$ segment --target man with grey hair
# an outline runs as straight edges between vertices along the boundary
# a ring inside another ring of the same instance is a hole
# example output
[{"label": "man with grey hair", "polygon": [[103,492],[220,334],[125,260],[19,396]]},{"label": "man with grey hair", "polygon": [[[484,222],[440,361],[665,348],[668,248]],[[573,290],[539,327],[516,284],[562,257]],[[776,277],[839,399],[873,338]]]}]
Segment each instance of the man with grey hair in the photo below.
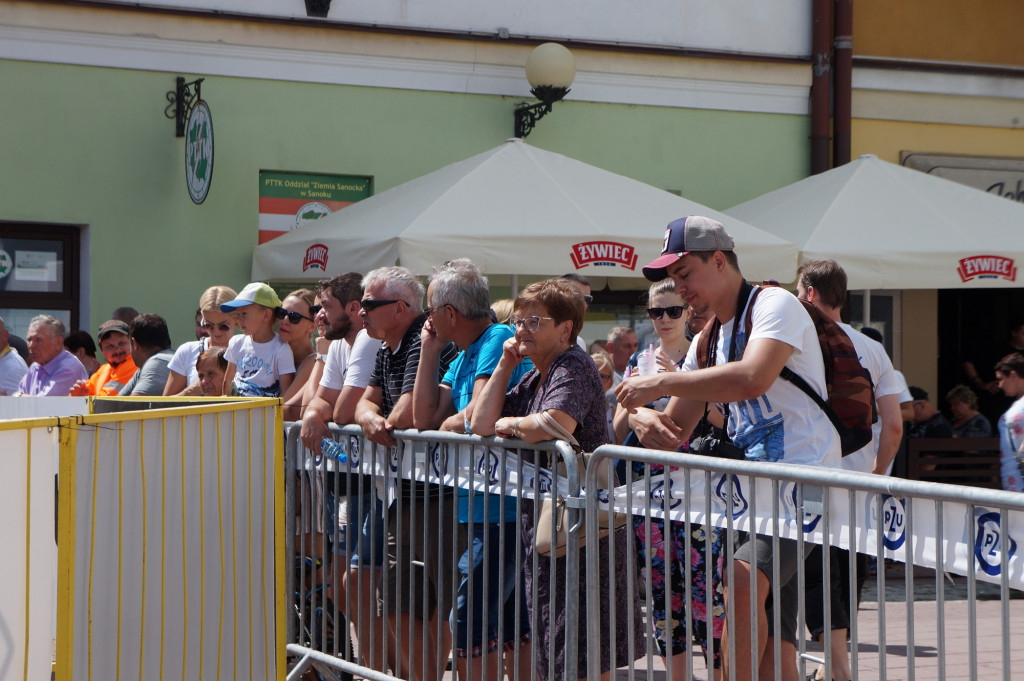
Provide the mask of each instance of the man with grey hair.
[{"label": "man with grey hair", "polygon": [[615,385],[621,382],[623,373],[628,364],[630,359],[638,350],[638,340],[635,332],[630,326],[614,326],[607,333],[607,350],[611,354],[615,371]]},{"label": "man with grey hair", "polygon": [[1,316],[0,319],[0,396],[8,396],[14,394],[18,389],[20,382],[28,369],[27,365],[18,352],[13,349],[9,342],[10,335]]},{"label": "man with grey hair", "polygon": [[[502,356],[504,342],[514,335],[510,325],[491,323],[488,280],[469,259],[458,259],[433,268],[427,292],[428,318],[421,331],[421,352],[413,404],[414,426],[421,430],[437,429],[468,433],[474,397],[485,384]],[[525,617],[516,631],[514,616],[515,604],[511,599],[516,582],[516,546],[519,536],[516,498],[506,497],[504,516],[499,495],[492,494],[486,503],[482,492],[475,492],[472,517],[469,511],[470,492],[460,489],[458,495],[459,541],[466,547],[457,563],[460,574],[452,618],[458,679],[481,678],[484,669],[499,670],[502,647],[523,641],[526,634]],[[452,341],[462,350],[438,383],[440,352]],[[528,359],[518,365],[507,386],[512,388],[532,365]],[[513,655],[504,658],[509,678],[513,678]],[[505,622],[497,620],[504,602]],[[484,584],[489,582],[490,588],[485,601]]]},{"label": "man with grey hair", "polygon": [[[452,559],[454,550],[452,532],[445,532],[443,545],[430,541],[424,548],[424,524],[430,518],[445,517],[445,505],[455,506],[436,486],[399,480],[397,501],[388,510],[388,569],[380,587],[393,644],[388,646],[398,654],[396,675],[408,679],[439,678],[443,670],[440,661],[447,657],[444,643],[448,627],[439,628],[439,614],[447,615],[451,609]],[[356,408],[356,420],[368,440],[381,445],[395,446],[392,430],[413,428],[413,396],[421,350],[421,330],[427,318],[422,309],[423,287],[411,271],[403,267],[385,267],[373,270],[364,277],[360,313],[369,336],[382,341],[368,385]],[[434,382],[438,382],[458,352],[456,346],[449,342],[440,352]],[[425,612],[416,608],[427,603]]]},{"label": "man with grey hair", "polygon": [[38,315],[32,319],[28,330],[27,341],[29,349],[29,357],[33,363],[21,380],[17,394],[35,396],[67,396],[71,388],[77,381],[88,379],[88,372],[79,360],[64,348],[63,342],[65,327],[61,321],[51,315]]}]

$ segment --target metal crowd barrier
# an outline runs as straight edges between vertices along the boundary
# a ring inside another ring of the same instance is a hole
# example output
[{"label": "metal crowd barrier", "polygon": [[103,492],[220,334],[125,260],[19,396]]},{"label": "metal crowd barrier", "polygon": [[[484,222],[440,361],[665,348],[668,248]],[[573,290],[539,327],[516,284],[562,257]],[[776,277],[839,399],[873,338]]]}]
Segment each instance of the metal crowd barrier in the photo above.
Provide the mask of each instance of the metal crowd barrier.
[{"label": "metal crowd barrier", "polygon": [[54,477],[57,469],[60,424],[68,420],[55,418],[34,418],[0,421],[0,495],[4,500],[4,518],[0,526],[0,543],[5,549],[0,555],[0,570],[6,588],[0,591],[0,627],[3,643],[0,647],[0,679],[39,679],[49,676],[56,621],[55,598],[56,564]]},{"label": "metal crowd barrier", "polygon": [[[59,482],[59,549],[57,657],[56,679],[178,678],[183,679],[228,678],[273,679],[284,676],[284,633],[280,625],[284,601],[277,586],[283,552],[278,539],[283,531],[281,405],[277,399],[229,399],[204,405],[86,415],[63,419]],[[145,408],[147,401],[123,397],[106,406],[116,409]]]},{"label": "metal crowd barrier", "polygon": [[[666,580],[664,602],[655,602],[652,593],[650,551],[641,554],[638,575],[646,619],[648,671],[653,660],[654,616],[659,610],[671,613],[673,596],[686,605],[684,679],[705,667],[694,664],[694,607],[711,612],[711,604],[694,603],[694,576],[703,578],[706,589],[715,590],[724,582],[734,584],[733,546],[740,530],[771,536],[776,550],[781,539],[796,539],[800,551],[806,543],[848,548],[850,573],[856,574],[856,552],[876,557],[877,626],[873,638],[862,638],[860,628],[871,629],[868,609],[859,619],[854,605],[850,614],[850,664],[854,679],[918,678],[1013,678],[1014,664],[1021,664],[1011,645],[1011,634],[1024,614],[1024,603],[1010,601],[1024,586],[1024,558],[1017,547],[1024,534],[1024,495],[995,491],[881,477],[833,469],[738,461],[617,446],[603,446],[589,459],[584,484],[585,490],[595,488],[599,468],[622,460],[633,481],[616,488],[610,498],[584,492],[587,533],[596,532],[598,515],[611,509],[629,514],[628,553],[637,556],[637,543],[651,547],[652,532],[665,530],[650,521],[668,519],[683,530],[682,584]],[[827,644],[821,652],[808,650],[805,620],[807,570],[817,570],[816,562],[801,563],[796,578],[799,679],[824,662],[826,678],[832,678],[833,658]],[[915,602],[917,590],[930,587],[915,580],[915,566],[933,567],[935,632],[926,639],[917,636],[914,618],[926,615],[931,606]],[[903,643],[902,633],[887,631],[886,621],[899,619],[901,606],[906,624],[906,674],[887,670],[889,642]],[[724,568],[708,564],[695,571],[694,550],[711,551],[711,533],[690,530],[711,527],[720,528]],[[824,623],[831,623],[830,582],[830,551],[821,551]],[[949,574],[966,576],[966,609],[953,607]],[[758,675],[756,651],[728,649],[723,652],[729,669],[736,669],[737,656],[749,654],[754,678]],[[902,592],[886,582],[886,564],[904,564]],[[588,546],[586,559],[588,579],[597,573],[599,558]],[[589,648],[588,677],[598,676],[598,648]],[[781,678],[781,647],[775,639],[773,678]],[[590,641],[597,641],[603,624],[592,619],[587,622]],[[670,648],[664,656],[670,679],[679,671]],[[947,629],[962,624],[966,615],[966,630],[962,636],[947,636]],[[724,615],[727,622],[736,618],[735,605],[726,603]],[[856,580],[850,579],[849,603],[857,604]],[[776,604],[785,596],[773,585],[771,596]],[[598,593],[589,593],[590,608],[597,607]],[[934,656],[915,654],[920,649],[934,648]],[[751,637],[757,637],[756,619],[752,617]],[[1000,667],[997,677],[992,668],[997,654]],[[779,631],[778,611],[770,624]],[[749,587],[756,594],[756,581],[752,574]],[[624,608],[634,592],[627,587]],[[981,601],[977,595],[984,589],[989,600]],[[860,650],[877,650],[874,659]],[[630,664],[630,678],[637,670]]]},{"label": "metal crowd barrier", "polygon": [[[583,671],[577,659],[579,584],[582,566],[577,534],[582,524],[581,475],[572,451],[564,442],[530,445],[528,450],[545,459],[541,469],[520,457],[521,442],[439,432],[395,431],[396,447],[386,447],[367,442],[358,426],[331,427],[332,435],[345,453],[345,461],[316,456],[299,443],[300,423],[287,427],[285,454],[286,479],[285,504],[289,511],[285,530],[288,560],[288,641],[294,664],[289,678],[297,678],[310,667],[325,680],[345,677],[438,679],[448,666],[460,672],[460,678],[497,679],[503,668],[512,679],[533,679],[538,666],[551,678],[561,666],[567,679]],[[480,577],[470,570],[465,590],[468,630],[486,624],[480,620],[496,615],[498,641],[514,638],[510,652],[499,646],[479,669],[453,653],[450,613],[461,579],[457,566],[472,532],[478,528],[486,545],[497,537],[497,556],[488,544],[479,560],[515,561],[511,584],[502,570]],[[522,541],[520,523],[460,523],[455,513],[459,490],[467,491],[461,500],[471,519],[481,503],[486,511],[494,503],[501,518],[512,497],[522,500],[562,498],[568,505],[568,549],[563,559],[531,553]],[[369,536],[387,528],[387,536],[408,536],[408,542],[371,546],[360,554],[364,569],[347,571],[347,558],[338,550],[352,540],[348,516],[361,517],[377,498],[382,501],[383,514],[370,513],[364,526]],[[564,645],[543,648],[535,637],[526,648],[516,635],[526,623],[531,633],[543,629],[537,612],[543,604],[553,616],[567,613]],[[551,576],[564,564],[564,579],[553,578],[548,587],[535,579],[528,590],[521,568],[528,559],[531,575],[544,570]],[[551,462],[565,464],[565,476],[554,480],[546,469]],[[434,563],[443,566],[431,589],[427,587],[427,572]],[[499,602],[496,614],[474,601]],[[397,612],[406,600],[411,616]],[[390,633],[382,632],[378,606]],[[373,594],[370,603],[358,594]],[[493,596],[511,592],[506,600]],[[527,601],[534,615],[528,618]]]}]

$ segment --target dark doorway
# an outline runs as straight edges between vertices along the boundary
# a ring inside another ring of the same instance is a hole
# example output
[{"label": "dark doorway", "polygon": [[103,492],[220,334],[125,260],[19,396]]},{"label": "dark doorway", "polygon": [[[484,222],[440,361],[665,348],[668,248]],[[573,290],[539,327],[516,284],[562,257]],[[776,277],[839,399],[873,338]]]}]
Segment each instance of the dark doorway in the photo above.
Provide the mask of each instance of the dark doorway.
[{"label": "dark doorway", "polygon": [[[1024,289],[985,289],[968,291],[958,290],[939,290],[938,295],[938,333],[939,337],[938,378],[939,394],[931,399],[942,411],[948,411],[944,396],[948,390],[959,383],[967,383],[963,367],[964,361],[971,361],[982,378],[987,381],[994,378],[993,367],[996,361],[1010,351],[1009,337],[1011,328],[1024,322]],[[997,418],[1009,405],[1010,401],[1001,395],[993,395],[972,387],[978,394],[981,410],[995,426]]]}]

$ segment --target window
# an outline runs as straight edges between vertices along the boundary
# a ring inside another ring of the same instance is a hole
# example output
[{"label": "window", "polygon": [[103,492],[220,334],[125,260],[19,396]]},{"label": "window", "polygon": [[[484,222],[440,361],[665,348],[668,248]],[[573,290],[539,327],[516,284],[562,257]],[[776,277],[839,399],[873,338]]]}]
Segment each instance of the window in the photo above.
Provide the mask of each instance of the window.
[{"label": "window", "polygon": [[73,226],[20,223],[0,223],[0,313],[9,331],[24,338],[31,318],[38,314],[50,314],[61,320],[70,331],[79,328],[79,227]]}]

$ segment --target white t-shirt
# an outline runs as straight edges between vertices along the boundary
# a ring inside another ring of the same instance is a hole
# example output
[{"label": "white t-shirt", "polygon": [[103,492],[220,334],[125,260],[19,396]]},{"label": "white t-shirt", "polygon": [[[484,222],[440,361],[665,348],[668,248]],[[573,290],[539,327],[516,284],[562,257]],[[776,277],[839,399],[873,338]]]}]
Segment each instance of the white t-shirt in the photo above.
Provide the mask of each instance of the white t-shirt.
[{"label": "white t-shirt", "polygon": [[8,396],[18,391],[20,382],[28,370],[28,366],[18,353],[12,346],[8,345],[0,356],[0,396]]},{"label": "white t-shirt", "polygon": [[282,393],[280,383],[280,376],[295,373],[293,354],[289,346],[275,334],[271,340],[265,343],[254,343],[249,335],[236,335],[231,338],[224,356],[227,361],[236,365],[236,373],[232,382],[239,395],[246,397],[280,397]]},{"label": "white t-shirt", "polygon": [[368,336],[365,329],[359,331],[352,346],[346,340],[336,340],[331,343],[328,350],[320,385],[330,389],[341,390],[347,385],[365,389],[373,370],[377,351],[381,346],[381,342]]},{"label": "white t-shirt", "polygon": [[1021,445],[1024,440],[1024,397],[1016,400],[1004,414],[999,418],[997,426],[1000,439],[1001,461],[1001,477],[1003,490],[1020,492],[1024,491],[1020,458]]},{"label": "white t-shirt", "polygon": [[[856,350],[862,366],[869,371],[874,388],[875,399],[891,395],[899,395],[907,388],[901,382],[883,346],[877,342],[845,323],[838,324],[850,338]],[[880,417],[872,426],[872,442],[859,450],[841,458],[841,464],[844,469],[869,473],[873,471],[874,461],[878,447],[882,425]]]},{"label": "white t-shirt", "polygon": [[199,356],[207,349],[208,338],[195,341],[187,342],[178,347],[168,365],[168,369],[186,377],[186,386],[191,385],[198,380],[198,373],[195,366]]},{"label": "white t-shirt", "polygon": [[[748,460],[784,462],[836,467],[840,465],[840,442],[834,427],[819,407],[800,388],[788,381],[777,377],[766,393],[752,399],[729,403],[728,433],[733,442],[745,451]],[[781,341],[794,348],[785,365],[799,375],[823,398],[826,393],[823,360],[815,326],[800,301],[785,289],[767,286],[758,296],[753,312],[750,340],[765,338]],[[716,346],[715,359],[717,365],[727,364],[734,326],[738,323],[736,338],[738,360],[747,345],[744,310],[742,314],[722,325]],[[698,369],[696,351],[699,343],[696,338],[689,348],[683,367],[684,371]]]}]

